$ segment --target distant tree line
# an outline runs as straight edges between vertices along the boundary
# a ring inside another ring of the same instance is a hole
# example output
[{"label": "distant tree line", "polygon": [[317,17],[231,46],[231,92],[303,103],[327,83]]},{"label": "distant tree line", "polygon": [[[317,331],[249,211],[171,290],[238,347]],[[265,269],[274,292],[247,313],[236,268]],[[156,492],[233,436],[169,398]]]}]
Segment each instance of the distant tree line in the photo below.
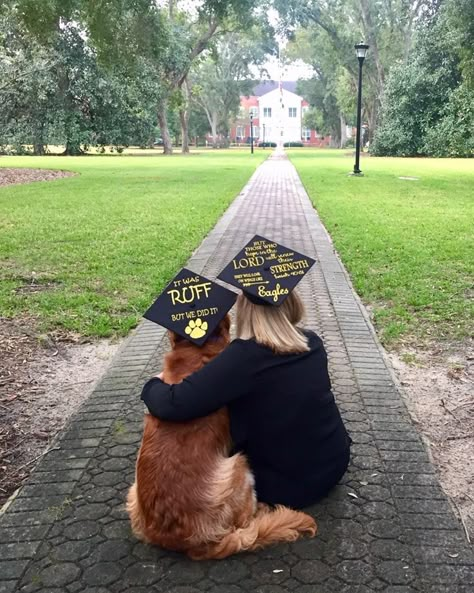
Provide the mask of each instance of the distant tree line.
[{"label": "distant tree line", "polygon": [[128,145],[150,146],[159,138],[165,154],[173,151],[172,137],[179,137],[183,152],[189,151],[189,137],[204,136],[211,128],[215,136],[227,130],[229,118],[238,110],[240,96],[248,84],[251,66],[262,64],[267,54],[274,51],[273,29],[267,23],[264,3],[256,0],[204,0],[198,3],[170,0],[158,3],[150,0],[0,0],[0,152],[29,152],[42,155],[50,144],[64,145],[67,156],[81,154],[89,146],[119,150]]}]

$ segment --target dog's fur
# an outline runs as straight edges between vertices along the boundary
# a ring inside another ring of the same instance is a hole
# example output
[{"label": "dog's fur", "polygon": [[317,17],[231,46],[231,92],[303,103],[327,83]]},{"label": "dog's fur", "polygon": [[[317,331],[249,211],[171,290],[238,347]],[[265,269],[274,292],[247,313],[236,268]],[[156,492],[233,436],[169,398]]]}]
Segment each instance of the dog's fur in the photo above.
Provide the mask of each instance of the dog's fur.
[{"label": "dog's fur", "polygon": [[[183,423],[164,422],[150,415],[145,416],[144,433],[136,467],[136,480],[128,492],[127,507],[134,534],[143,541],[169,549],[184,552],[194,559],[224,558],[240,551],[257,549],[281,541],[294,541],[303,535],[315,536],[317,523],[308,515],[278,505],[274,510],[260,503],[257,508],[253,476],[244,455],[238,454],[228,457],[231,444],[227,409],[222,409],[206,417]],[[229,342],[230,319],[227,315],[204,346],[198,347],[169,331],[172,351],[165,356],[164,381],[171,384],[179,383],[188,375],[200,368],[225,348]]]}]

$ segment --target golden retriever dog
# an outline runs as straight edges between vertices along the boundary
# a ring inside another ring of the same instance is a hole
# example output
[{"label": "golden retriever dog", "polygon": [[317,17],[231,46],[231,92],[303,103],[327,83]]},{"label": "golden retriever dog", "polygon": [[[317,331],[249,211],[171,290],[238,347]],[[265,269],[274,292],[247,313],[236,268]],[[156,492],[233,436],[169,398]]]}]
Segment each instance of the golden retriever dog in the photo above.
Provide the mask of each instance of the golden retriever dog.
[{"label": "golden retriever dog", "polygon": [[[143,437],[137,460],[135,482],[128,492],[127,507],[134,533],[140,540],[172,550],[186,553],[193,559],[220,559],[245,550],[254,550],[278,542],[294,541],[304,535],[315,536],[317,523],[309,515],[279,505],[273,509],[256,501],[253,476],[245,456],[238,454],[228,457],[231,446],[228,413],[224,408],[208,416],[184,423],[164,422],[148,414],[145,417]],[[226,316],[206,343],[199,347],[169,331],[172,351],[166,355],[164,365],[164,381],[174,385],[207,363],[229,344],[230,318]]]}]

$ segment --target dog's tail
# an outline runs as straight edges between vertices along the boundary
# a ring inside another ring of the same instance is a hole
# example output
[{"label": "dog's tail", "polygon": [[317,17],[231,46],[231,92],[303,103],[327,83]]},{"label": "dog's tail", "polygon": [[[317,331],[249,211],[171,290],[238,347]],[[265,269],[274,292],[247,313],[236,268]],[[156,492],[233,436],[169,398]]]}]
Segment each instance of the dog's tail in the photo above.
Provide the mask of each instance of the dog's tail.
[{"label": "dog's tail", "polygon": [[135,481],[128,491],[126,503],[126,510],[130,518],[132,530],[135,536],[139,539],[146,542],[149,541],[145,534],[145,529],[143,517],[139,504],[137,486],[137,482]]},{"label": "dog's tail", "polygon": [[316,522],[312,517],[304,513],[279,505],[274,509],[264,506],[257,513],[247,527],[238,529],[226,535],[220,542],[210,543],[198,549],[189,550],[188,555],[195,560],[214,559],[222,559],[238,552],[256,550],[280,542],[292,542],[303,536],[315,537],[317,529]]}]

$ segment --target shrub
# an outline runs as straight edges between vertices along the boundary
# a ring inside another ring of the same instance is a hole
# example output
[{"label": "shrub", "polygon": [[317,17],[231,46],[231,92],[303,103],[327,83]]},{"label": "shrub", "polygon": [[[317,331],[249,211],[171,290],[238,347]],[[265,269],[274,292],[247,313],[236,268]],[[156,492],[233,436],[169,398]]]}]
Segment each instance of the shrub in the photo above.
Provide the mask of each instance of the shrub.
[{"label": "shrub", "polygon": [[285,142],[283,146],[286,147],[304,147],[304,146],[303,142],[299,141],[294,141],[290,142]]},{"label": "shrub", "polygon": [[[454,90],[460,86],[461,81],[455,36],[447,29],[444,13],[440,14],[433,24],[419,29],[411,58],[407,64],[398,64],[392,67],[385,86],[380,116],[381,122],[375,133],[371,152],[378,156],[416,156],[420,155],[453,156],[455,151],[447,150],[448,137],[454,134],[459,123],[458,114],[462,112],[469,113],[468,99],[462,101],[463,107],[455,105],[449,115],[449,104]],[[462,132],[463,142],[469,144],[468,133]]]},{"label": "shrub", "polygon": [[258,145],[258,147],[265,148],[276,148],[277,146],[278,145],[274,142],[259,142]]},{"label": "shrub", "polygon": [[469,90],[467,84],[463,84],[453,91],[438,123],[426,133],[423,149],[428,155],[438,157],[444,156],[453,157],[474,157],[474,96]]}]

